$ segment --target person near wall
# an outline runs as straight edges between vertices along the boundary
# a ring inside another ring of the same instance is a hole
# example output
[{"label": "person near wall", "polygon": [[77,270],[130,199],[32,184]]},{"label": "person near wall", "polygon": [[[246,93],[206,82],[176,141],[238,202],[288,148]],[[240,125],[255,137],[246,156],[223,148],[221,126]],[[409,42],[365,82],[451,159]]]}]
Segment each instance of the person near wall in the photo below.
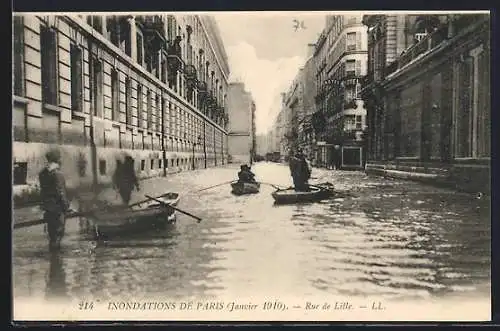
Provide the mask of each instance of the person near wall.
[{"label": "person near wall", "polygon": [[46,154],[47,164],[39,173],[39,177],[41,201],[41,207],[44,212],[44,218],[49,239],[49,250],[54,251],[60,249],[61,241],[65,232],[65,214],[71,211],[66,189],[65,178],[61,170],[61,156],[59,150],[51,150]]},{"label": "person near wall", "polygon": [[128,205],[131,199],[132,192],[135,187],[138,192],[140,189],[139,181],[135,171],[134,160],[131,156],[126,155],[123,163],[118,160],[117,165],[115,172],[113,176],[113,185],[117,190],[124,204]]}]

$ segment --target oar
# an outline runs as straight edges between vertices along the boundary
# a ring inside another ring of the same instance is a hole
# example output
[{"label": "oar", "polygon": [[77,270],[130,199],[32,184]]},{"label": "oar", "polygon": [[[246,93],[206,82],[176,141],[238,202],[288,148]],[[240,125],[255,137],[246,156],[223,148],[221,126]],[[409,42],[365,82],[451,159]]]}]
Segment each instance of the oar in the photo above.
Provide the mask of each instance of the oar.
[{"label": "oar", "polygon": [[[128,205],[106,206],[107,207],[98,208],[87,211],[71,213],[66,215],[66,219],[71,218],[79,217],[88,215],[98,211],[109,209],[115,209],[130,208],[144,203],[149,201],[154,198],[148,198],[148,199],[134,203],[135,204]],[[38,220],[24,221],[26,222],[15,223],[13,228],[16,229],[32,226],[39,225],[47,222],[43,219],[36,219]],[[162,197],[164,195],[161,195],[156,198]]]},{"label": "oar", "polygon": [[198,220],[198,224],[202,219],[194,215],[182,210],[163,201],[156,198],[145,195],[145,196],[151,200],[153,200],[161,204],[166,205],[173,209],[178,211],[195,219]]},{"label": "oar", "polygon": [[196,193],[210,189],[224,185],[229,184],[237,181],[233,180],[231,181],[225,182],[223,183],[208,187],[198,190],[190,192],[192,193]]},{"label": "oar", "polygon": [[279,190],[284,189],[285,189],[284,187],[280,187],[274,184],[262,182],[258,182],[261,184],[272,186],[274,188]]}]

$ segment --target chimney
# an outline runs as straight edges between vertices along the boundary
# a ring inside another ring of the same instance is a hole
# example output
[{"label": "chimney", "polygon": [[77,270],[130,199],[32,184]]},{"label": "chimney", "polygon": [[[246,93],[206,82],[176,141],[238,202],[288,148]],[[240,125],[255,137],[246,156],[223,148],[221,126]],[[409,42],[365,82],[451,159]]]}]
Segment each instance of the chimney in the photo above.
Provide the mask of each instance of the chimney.
[{"label": "chimney", "polygon": [[314,54],[315,49],[316,45],[317,44],[311,43],[310,42],[307,46],[307,58],[309,58],[313,56]]}]

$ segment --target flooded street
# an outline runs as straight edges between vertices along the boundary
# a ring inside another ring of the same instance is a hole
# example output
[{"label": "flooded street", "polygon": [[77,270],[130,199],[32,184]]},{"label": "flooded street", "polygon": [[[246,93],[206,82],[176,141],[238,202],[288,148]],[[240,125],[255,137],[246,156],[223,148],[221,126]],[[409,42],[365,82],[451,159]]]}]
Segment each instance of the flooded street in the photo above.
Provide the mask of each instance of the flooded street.
[{"label": "flooded street", "polygon": [[[237,165],[231,167],[187,172],[142,184],[143,195],[172,191],[182,193],[179,207],[202,218],[200,223],[179,213],[177,223],[165,231],[112,240],[97,246],[80,234],[78,220],[68,220],[62,251],[53,257],[49,255],[42,225],[13,231],[13,282],[15,298],[61,296],[78,300],[84,298],[108,299],[115,297],[149,298],[153,297],[174,298],[266,295],[272,297],[287,296],[376,296],[389,299],[433,298],[445,295],[489,296],[490,272],[490,213],[488,199],[422,185],[418,183],[371,177],[359,172],[312,170],[317,182],[330,181],[340,193],[331,199],[316,203],[282,206],[274,206],[271,194],[273,187],[262,184],[260,194],[245,196],[232,196],[229,184],[196,193],[192,191],[234,179],[237,172]],[[252,168],[259,181],[287,187],[291,184],[288,167],[271,163],[258,163]],[[135,200],[144,199],[139,194]]]}]

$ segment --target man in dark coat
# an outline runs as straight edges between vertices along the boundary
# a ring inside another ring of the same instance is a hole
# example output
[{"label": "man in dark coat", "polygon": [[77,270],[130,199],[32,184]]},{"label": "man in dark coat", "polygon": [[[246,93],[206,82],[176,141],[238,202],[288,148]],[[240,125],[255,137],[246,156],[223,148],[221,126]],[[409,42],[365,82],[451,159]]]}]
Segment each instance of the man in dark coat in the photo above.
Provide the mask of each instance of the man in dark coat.
[{"label": "man in dark coat", "polygon": [[58,149],[47,152],[46,157],[48,163],[39,174],[40,189],[41,197],[41,207],[44,212],[44,218],[46,222],[49,239],[49,249],[52,251],[60,248],[60,244],[65,232],[65,213],[70,211],[70,204],[67,195],[64,175],[62,173],[60,169],[61,161],[61,157]]},{"label": "man in dark coat", "polygon": [[300,149],[298,149],[297,152],[291,154],[289,161],[289,165],[291,173],[293,179],[294,187],[296,191],[309,191],[308,181],[310,178],[311,172],[308,164],[306,160],[304,155]]},{"label": "man in dark coat", "polygon": [[130,201],[132,192],[135,186],[138,192],[140,188],[138,179],[135,171],[134,164],[134,160],[131,156],[127,155],[125,158],[124,163],[118,162],[113,179],[114,185],[118,190],[124,204],[128,205]]}]

